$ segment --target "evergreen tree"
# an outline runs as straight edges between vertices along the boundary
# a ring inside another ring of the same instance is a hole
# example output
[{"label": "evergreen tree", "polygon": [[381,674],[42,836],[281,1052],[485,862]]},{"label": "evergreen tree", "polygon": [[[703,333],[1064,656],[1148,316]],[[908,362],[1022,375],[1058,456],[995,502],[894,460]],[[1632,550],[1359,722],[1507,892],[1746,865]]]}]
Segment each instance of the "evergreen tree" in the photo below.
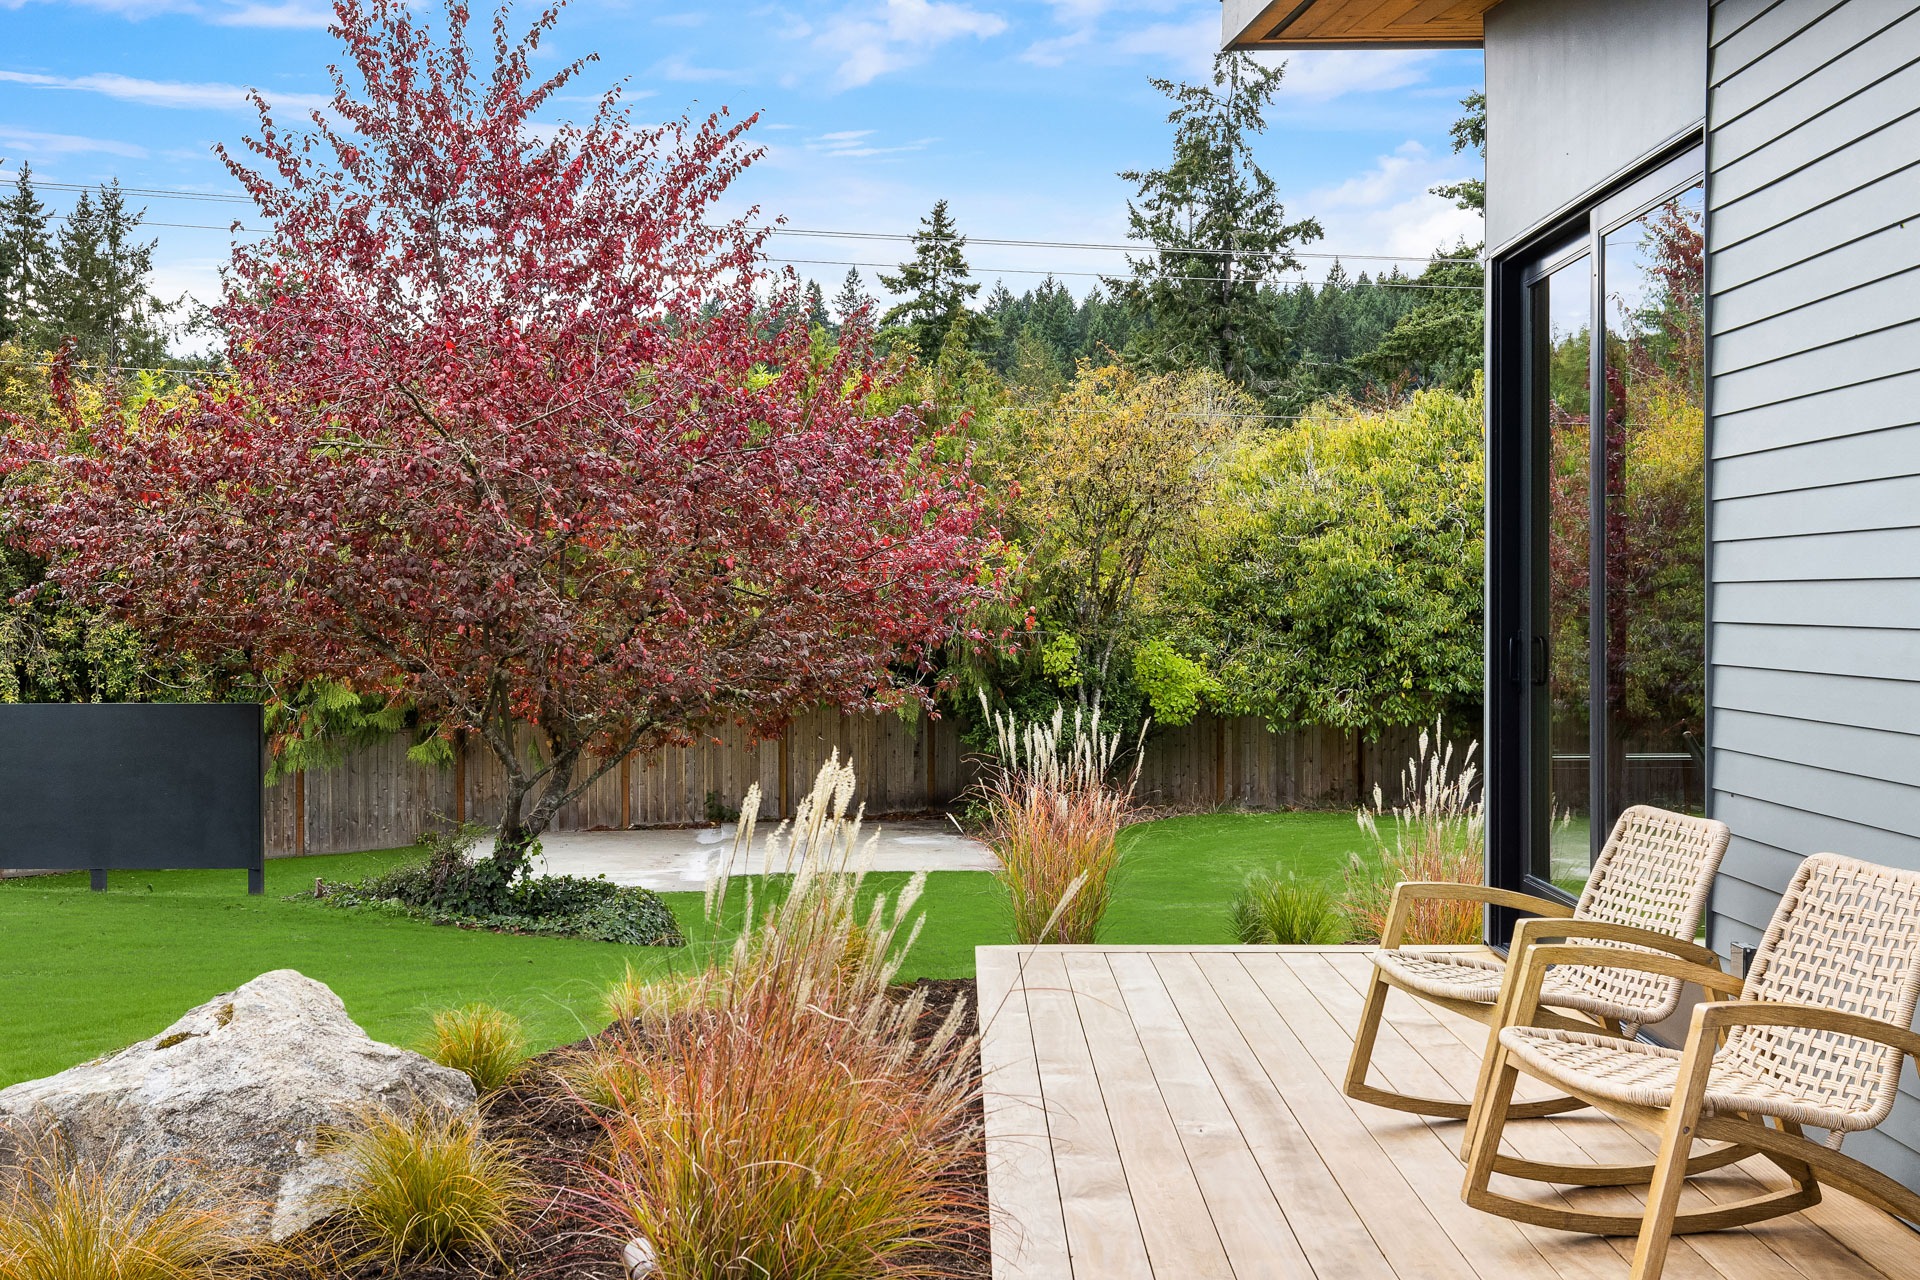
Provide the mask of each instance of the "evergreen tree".
[{"label": "evergreen tree", "polygon": [[858,268],[850,267],[840,289],[835,296],[833,308],[839,324],[843,326],[855,315],[872,304],[873,300],[866,290]]},{"label": "evergreen tree", "polygon": [[983,353],[995,373],[1005,376],[1012,369],[1015,348],[1026,310],[1001,279],[996,281],[981,310],[982,317],[991,324],[991,346]]},{"label": "evergreen tree", "polygon": [[[1483,175],[1487,146],[1487,123],[1486,100],[1484,92],[1476,92],[1461,100],[1466,113],[1451,127],[1452,150],[1457,155],[1471,147],[1483,160]],[[1433,188],[1432,193],[1455,201],[1459,208],[1485,212],[1485,182],[1483,176]]]},{"label": "evergreen tree", "polygon": [[111,367],[154,365],[165,356],[164,308],[149,289],[155,241],[138,242],[132,237],[145,214],[128,210],[117,182],[99,188],[97,195],[83,192],[55,238],[46,284],[43,325],[49,345],[73,340],[79,358]]},{"label": "evergreen tree", "polygon": [[822,289],[818,281],[810,281],[806,290],[806,313],[809,326],[815,329],[829,329],[831,325],[831,318],[829,314]]},{"label": "evergreen tree", "polygon": [[33,191],[30,166],[23,166],[17,178],[13,194],[0,201],[0,342],[23,342],[36,335],[40,320],[45,276],[51,251],[47,212]]},{"label": "evergreen tree", "polygon": [[914,236],[914,258],[902,264],[897,274],[880,273],[880,284],[905,299],[888,310],[881,320],[887,325],[902,322],[923,360],[935,360],[967,301],[981,289],[979,282],[969,282],[970,271],[964,256],[965,237],[959,234],[948,212],[948,201],[938,200],[929,216],[924,218]]},{"label": "evergreen tree", "polygon": [[1239,52],[1221,52],[1214,60],[1211,84],[1192,85],[1157,79],[1150,82],[1177,104],[1167,118],[1175,128],[1172,159],[1167,168],[1120,174],[1138,187],[1138,200],[1129,202],[1129,238],[1153,244],[1153,256],[1130,261],[1131,278],[1114,284],[1143,326],[1134,336],[1135,354],[1157,368],[1198,366],[1215,369],[1241,385],[1260,389],[1277,373],[1285,338],[1260,296],[1260,282],[1277,272],[1299,268],[1292,247],[1322,235],[1318,222],[1310,218],[1288,223],[1273,180],[1252,160],[1251,140],[1265,130],[1263,111],[1281,85],[1282,67],[1267,68]]}]

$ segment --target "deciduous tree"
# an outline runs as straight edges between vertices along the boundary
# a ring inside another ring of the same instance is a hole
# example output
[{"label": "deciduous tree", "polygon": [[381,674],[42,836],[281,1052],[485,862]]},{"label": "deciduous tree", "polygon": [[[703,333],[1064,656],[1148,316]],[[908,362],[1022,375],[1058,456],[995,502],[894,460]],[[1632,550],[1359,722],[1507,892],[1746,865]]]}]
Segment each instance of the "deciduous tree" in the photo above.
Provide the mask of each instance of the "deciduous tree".
[{"label": "deciduous tree", "polygon": [[[821,701],[852,708],[897,704],[930,656],[997,587],[984,562],[983,499],[911,410],[867,413],[878,367],[859,328],[816,360],[791,276],[769,281],[754,212],[723,221],[714,206],[756,154],[727,115],[637,126],[611,90],[585,124],[535,124],[582,63],[537,79],[531,64],[557,8],[517,39],[496,15],[490,59],[469,40],[469,10],[455,2],[431,28],[393,0],[336,0],[335,29],[347,48],[330,109],[288,129],[260,102],[259,134],[228,160],[271,233],[234,254],[231,289],[216,312],[228,335],[233,384],[71,448],[64,432],[16,436],[5,502],[57,582],[195,650],[241,648],[278,682],[328,680],[409,703],[444,731],[468,730],[496,754],[507,780],[495,864],[509,876],[559,808],[625,755],[735,719],[763,732]],[[794,320],[764,324],[769,287]]]}]

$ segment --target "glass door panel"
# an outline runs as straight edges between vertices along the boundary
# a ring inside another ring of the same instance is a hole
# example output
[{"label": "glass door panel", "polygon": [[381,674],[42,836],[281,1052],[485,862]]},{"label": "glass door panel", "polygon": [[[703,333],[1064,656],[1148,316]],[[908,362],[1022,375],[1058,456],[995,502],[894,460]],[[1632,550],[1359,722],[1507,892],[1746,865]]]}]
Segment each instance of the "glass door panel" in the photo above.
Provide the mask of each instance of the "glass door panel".
[{"label": "glass door panel", "polygon": [[1535,793],[1531,874],[1575,892],[1584,879],[1590,856],[1591,762],[1590,672],[1592,651],[1590,629],[1591,354],[1592,262],[1584,255],[1532,284],[1535,455],[1543,472],[1536,477],[1536,498],[1544,515],[1536,534],[1536,652],[1528,656],[1534,688]]},{"label": "glass door panel", "polygon": [[1604,826],[1630,805],[1644,803],[1700,814],[1705,806],[1705,555],[1704,342],[1702,193],[1697,187],[1664,202],[1607,235],[1604,242],[1604,581],[1595,584],[1605,617],[1603,739]]}]

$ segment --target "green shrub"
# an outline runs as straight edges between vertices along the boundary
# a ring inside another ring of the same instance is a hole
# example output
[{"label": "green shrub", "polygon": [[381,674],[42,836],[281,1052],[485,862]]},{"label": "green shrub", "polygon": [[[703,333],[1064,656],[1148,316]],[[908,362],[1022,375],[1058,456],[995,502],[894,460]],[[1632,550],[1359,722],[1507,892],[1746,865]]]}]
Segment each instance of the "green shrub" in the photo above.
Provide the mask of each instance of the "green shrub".
[{"label": "green shrub", "polygon": [[467,861],[451,843],[471,845],[477,829],[468,827],[454,837],[435,837],[424,856],[355,883],[321,885],[321,900],[331,906],[350,909],[371,908],[436,923],[490,929],[498,932],[573,937],[632,945],[681,946],[685,939],[665,902],[649,889],[615,884],[604,877],[523,876],[501,886],[496,865],[488,857]]},{"label": "green shrub", "polygon": [[433,1015],[432,1031],[423,1053],[434,1061],[467,1074],[480,1094],[488,1094],[506,1086],[517,1076],[526,1056],[526,1038],[520,1021],[511,1014],[487,1004],[477,1003]]},{"label": "green shrub", "polygon": [[477,1118],[423,1107],[406,1117],[382,1111],[370,1114],[355,1128],[331,1139],[345,1158],[346,1175],[331,1199],[349,1244],[394,1266],[407,1259],[434,1259],[474,1253],[499,1260],[516,1231],[516,1217],[532,1200],[534,1185],[511,1146],[484,1136]]},{"label": "green shrub", "polygon": [[0,1275],[10,1280],[211,1280],[234,1273],[232,1219],[226,1209],[180,1198],[164,1203],[159,1198],[162,1180],[126,1172],[108,1172],[76,1159],[64,1145],[50,1138],[27,1136],[19,1141],[23,1151],[12,1167],[0,1168]]},{"label": "green shrub", "polygon": [[1344,941],[1347,931],[1340,906],[1333,895],[1316,882],[1297,880],[1290,872],[1284,878],[1261,874],[1250,876],[1233,903],[1233,926],[1238,939],[1246,945],[1329,945]]}]

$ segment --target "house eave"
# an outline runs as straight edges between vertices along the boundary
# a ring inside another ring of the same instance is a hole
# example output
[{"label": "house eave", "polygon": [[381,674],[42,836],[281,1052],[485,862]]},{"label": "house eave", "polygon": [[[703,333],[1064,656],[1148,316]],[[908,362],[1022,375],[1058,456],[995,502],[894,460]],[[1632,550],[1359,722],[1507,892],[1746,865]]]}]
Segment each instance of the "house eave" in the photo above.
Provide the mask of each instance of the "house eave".
[{"label": "house eave", "polygon": [[1241,50],[1469,49],[1482,47],[1484,15],[1498,0],[1450,0],[1382,4],[1379,0],[1224,0],[1222,47]]}]

